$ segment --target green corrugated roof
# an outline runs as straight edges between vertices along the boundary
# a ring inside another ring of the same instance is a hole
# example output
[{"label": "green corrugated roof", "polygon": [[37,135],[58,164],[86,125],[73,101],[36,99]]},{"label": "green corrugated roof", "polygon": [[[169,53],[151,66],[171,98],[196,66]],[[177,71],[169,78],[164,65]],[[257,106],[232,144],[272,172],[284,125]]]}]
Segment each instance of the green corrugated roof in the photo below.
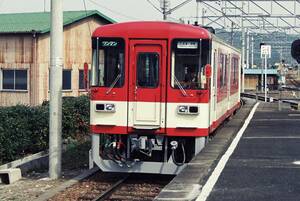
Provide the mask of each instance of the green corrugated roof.
[{"label": "green corrugated roof", "polygon": [[[0,33],[25,33],[35,31],[41,33],[46,33],[50,31],[50,12],[37,12],[33,13],[18,13],[0,14]],[[109,23],[113,23],[117,22],[110,18],[95,10],[91,10],[89,11],[65,11],[63,14],[63,22],[64,26],[94,15],[99,17],[105,20]]]}]

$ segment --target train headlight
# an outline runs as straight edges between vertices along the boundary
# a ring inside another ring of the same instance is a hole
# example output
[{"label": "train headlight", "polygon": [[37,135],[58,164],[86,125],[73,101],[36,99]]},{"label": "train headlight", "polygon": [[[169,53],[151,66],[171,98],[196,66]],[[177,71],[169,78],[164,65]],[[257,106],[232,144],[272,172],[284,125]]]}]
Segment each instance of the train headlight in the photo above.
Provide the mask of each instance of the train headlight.
[{"label": "train headlight", "polygon": [[179,107],[178,105],[178,110],[176,111],[180,114],[184,114],[188,113],[188,106],[180,105]]},{"label": "train headlight", "polygon": [[180,114],[185,114],[194,115],[198,115],[199,113],[199,107],[197,106],[193,106],[181,105],[177,107],[177,113]]},{"label": "train headlight", "polygon": [[103,104],[96,104],[96,111],[99,112],[115,112],[116,109],[115,104],[111,103],[107,103]]},{"label": "train headlight", "polygon": [[114,112],[115,110],[115,104],[105,104],[105,110],[110,112]]}]

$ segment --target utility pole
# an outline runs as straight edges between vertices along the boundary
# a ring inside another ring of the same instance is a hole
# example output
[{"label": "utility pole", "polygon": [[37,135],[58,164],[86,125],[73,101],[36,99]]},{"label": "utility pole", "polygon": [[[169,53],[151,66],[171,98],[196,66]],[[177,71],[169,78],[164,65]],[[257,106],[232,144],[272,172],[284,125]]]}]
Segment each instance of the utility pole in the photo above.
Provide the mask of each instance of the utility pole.
[{"label": "utility pole", "polygon": [[231,44],[233,47],[233,34],[234,22],[231,22]]},{"label": "utility pole", "polygon": [[[204,19],[206,11],[203,7],[202,9],[202,26],[205,26],[205,17]],[[199,3],[198,1],[197,3]]]},{"label": "utility pole", "polygon": [[250,54],[249,56],[250,52],[250,42],[249,31],[248,28],[246,34],[247,32],[247,41],[246,56],[246,68],[249,69],[249,58]]},{"label": "utility pole", "polygon": [[161,7],[163,15],[163,20],[167,20],[167,1],[169,0],[161,0]]},{"label": "utility pole", "polygon": [[252,34],[251,39],[251,68],[253,68],[254,64],[254,38]]},{"label": "utility pole", "polygon": [[46,0],[44,0],[44,12],[46,12]]},{"label": "utility pole", "polygon": [[[243,12],[242,15],[241,20],[241,24],[242,40],[242,53],[241,58],[242,56],[241,60],[242,76],[242,80],[241,84],[242,88],[241,92],[244,92],[244,86],[245,80],[244,82],[245,77],[244,73],[245,69],[244,67],[245,61],[245,32],[244,23]],[[242,2],[242,9],[243,11],[244,3],[244,2]]]},{"label": "utility pole", "polygon": [[[199,2],[196,2],[196,22],[198,25],[199,15]],[[203,15],[202,18],[203,20]],[[203,25],[203,24],[202,23],[202,25]]]},{"label": "utility pole", "polygon": [[62,120],[62,77],[63,55],[63,0],[51,0],[51,19],[50,42],[50,97],[49,136],[49,175],[51,179],[58,179],[61,175],[61,156],[62,152],[61,145],[61,134],[62,128],[61,124]]}]

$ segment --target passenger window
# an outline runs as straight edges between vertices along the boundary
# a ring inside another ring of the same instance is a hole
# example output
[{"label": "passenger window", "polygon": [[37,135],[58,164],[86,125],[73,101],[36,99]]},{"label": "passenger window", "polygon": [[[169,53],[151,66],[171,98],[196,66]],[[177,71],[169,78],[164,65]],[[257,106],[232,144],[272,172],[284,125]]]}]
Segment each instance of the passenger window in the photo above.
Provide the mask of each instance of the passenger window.
[{"label": "passenger window", "polygon": [[155,88],[158,86],[159,82],[159,55],[156,53],[139,53],[137,59],[137,84],[139,87],[146,88]]},{"label": "passenger window", "polygon": [[172,52],[171,59],[172,63],[171,72],[171,87],[178,89],[182,88],[185,89],[205,89],[206,83],[206,79],[205,75],[204,70],[205,65],[209,63],[209,57],[210,49],[208,40],[196,40],[194,39],[184,40],[179,39],[172,42]]}]

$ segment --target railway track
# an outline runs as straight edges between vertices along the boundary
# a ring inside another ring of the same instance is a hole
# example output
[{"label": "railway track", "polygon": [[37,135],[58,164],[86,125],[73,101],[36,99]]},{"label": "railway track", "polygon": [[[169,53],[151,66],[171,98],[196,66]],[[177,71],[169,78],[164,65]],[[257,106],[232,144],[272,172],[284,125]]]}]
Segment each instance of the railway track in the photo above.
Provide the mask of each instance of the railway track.
[{"label": "railway track", "polygon": [[296,88],[300,88],[300,81],[295,79],[289,79],[290,85],[291,85]]},{"label": "railway track", "polygon": [[49,201],[73,201],[77,200],[84,201],[97,201],[110,200],[108,201],[117,200],[125,200],[148,201],[152,200],[169,181],[173,178],[172,176],[160,175],[138,174],[132,174],[108,173],[98,172],[95,174],[88,178],[83,180],[51,198]]},{"label": "railway track", "polygon": [[115,183],[109,188],[104,192],[94,198],[93,201],[102,201],[109,197],[125,180],[130,176],[128,175],[126,176]]}]

